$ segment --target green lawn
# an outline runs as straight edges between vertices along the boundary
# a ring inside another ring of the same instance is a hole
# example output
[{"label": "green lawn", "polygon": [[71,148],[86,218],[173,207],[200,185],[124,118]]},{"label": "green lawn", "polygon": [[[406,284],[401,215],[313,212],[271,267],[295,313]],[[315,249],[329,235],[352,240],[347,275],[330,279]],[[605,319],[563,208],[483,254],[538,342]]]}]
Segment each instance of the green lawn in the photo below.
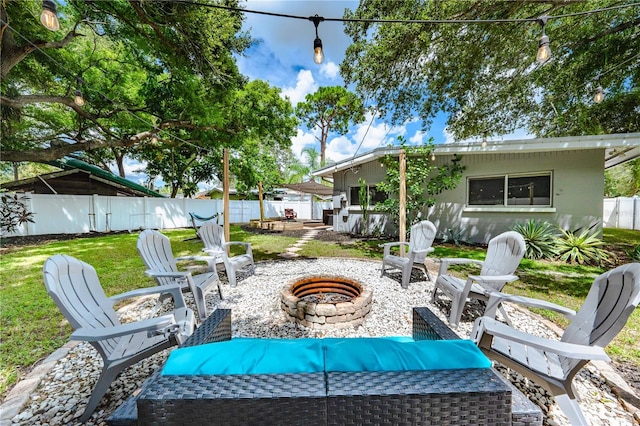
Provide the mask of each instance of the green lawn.
[{"label": "green lawn", "polygon": [[[145,268],[136,250],[137,233],[112,235],[46,243],[22,247],[3,254],[0,259],[0,394],[4,397],[7,390],[37,362],[68,341],[71,329],[45,290],[41,274],[42,265],[49,256],[59,253],[69,254],[95,266],[107,295],[112,295],[136,288],[154,285],[153,281],[144,275]],[[521,280],[508,286],[504,291],[545,299],[573,308],[579,307],[594,277],[605,270],[597,267],[568,265],[555,262],[523,260],[518,270]],[[360,240],[350,243],[337,243],[317,240],[308,242],[299,254],[310,257],[336,257],[381,258],[380,240]],[[256,261],[273,259],[298,239],[277,234],[254,234],[232,225],[231,240],[251,242]],[[612,356],[628,359],[640,367],[640,351],[637,346],[640,335],[640,310],[636,310],[624,330],[607,349]],[[175,256],[197,254],[203,245],[195,237],[192,229],[162,231],[170,238]],[[605,240],[610,248],[614,247],[619,251],[629,251],[640,243],[640,231],[605,230]],[[484,249],[436,244],[434,257],[471,257],[483,259]],[[547,316],[565,326],[562,318]]]}]

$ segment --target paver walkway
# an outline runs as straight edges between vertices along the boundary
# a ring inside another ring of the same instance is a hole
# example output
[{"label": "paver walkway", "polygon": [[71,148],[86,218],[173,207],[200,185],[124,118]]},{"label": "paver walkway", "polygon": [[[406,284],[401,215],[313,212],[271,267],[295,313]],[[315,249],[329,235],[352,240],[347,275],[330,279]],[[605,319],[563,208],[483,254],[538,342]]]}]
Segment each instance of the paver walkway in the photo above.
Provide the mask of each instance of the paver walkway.
[{"label": "paver walkway", "polygon": [[295,258],[301,256],[296,252],[300,251],[306,242],[315,239],[320,230],[318,229],[310,229],[295,243],[286,249],[283,253],[279,254],[280,257],[288,259]]}]

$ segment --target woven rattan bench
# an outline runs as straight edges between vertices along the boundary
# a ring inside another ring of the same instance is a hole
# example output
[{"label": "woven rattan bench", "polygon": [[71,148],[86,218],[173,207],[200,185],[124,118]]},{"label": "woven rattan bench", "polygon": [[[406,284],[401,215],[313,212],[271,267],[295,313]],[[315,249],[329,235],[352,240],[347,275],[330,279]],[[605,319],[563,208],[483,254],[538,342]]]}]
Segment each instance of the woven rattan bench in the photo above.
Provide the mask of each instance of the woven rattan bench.
[{"label": "woven rattan bench", "polygon": [[[459,370],[369,372],[349,373],[319,373],[191,376],[162,376],[158,370],[143,385],[137,396],[131,398],[115,411],[108,421],[109,425],[154,424],[303,424],[307,425],[378,424],[432,424],[436,425],[479,424],[503,425],[517,424],[530,425],[541,424],[541,414],[533,421],[527,421],[531,416],[516,405],[512,414],[512,402],[517,403],[519,397],[528,400],[492,369],[465,369]],[[226,340],[231,337],[230,310],[216,310],[183,346]],[[417,340],[458,339],[459,337],[426,308],[415,308],[413,339]]]}]

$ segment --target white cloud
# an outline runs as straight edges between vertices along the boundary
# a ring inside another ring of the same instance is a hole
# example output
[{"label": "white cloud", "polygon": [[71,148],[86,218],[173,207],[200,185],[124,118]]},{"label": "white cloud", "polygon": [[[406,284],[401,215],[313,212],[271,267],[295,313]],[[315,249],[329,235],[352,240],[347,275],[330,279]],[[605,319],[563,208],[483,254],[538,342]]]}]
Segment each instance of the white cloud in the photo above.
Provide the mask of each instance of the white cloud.
[{"label": "white cloud", "polygon": [[320,74],[332,80],[335,80],[340,77],[339,72],[339,66],[333,62],[329,62],[321,66],[320,70]]},{"label": "white cloud", "polygon": [[423,130],[419,130],[414,133],[414,135],[409,138],[408,141],[410,145],[422,145],[426,138],[425,139],[426,134]]},{"label": "white cloud", "polygon": [[282,89],[282,96],[288,96],[294,108],[298,102],[303,101],[307,94],[315,92],[318,88],[318,86],[313,77],[311,71],[303,69],[299,71],[295,87],[286,87]]},{"label": "white cloud", "polygon": [[314,145],[317,141],[315,137],[312,133],[306,132],[300,129],[297,130],[297,135],[291,139],[292,143],[291,149],[298,159],[300,159],[302,151],[305,147],[310,145]]}]

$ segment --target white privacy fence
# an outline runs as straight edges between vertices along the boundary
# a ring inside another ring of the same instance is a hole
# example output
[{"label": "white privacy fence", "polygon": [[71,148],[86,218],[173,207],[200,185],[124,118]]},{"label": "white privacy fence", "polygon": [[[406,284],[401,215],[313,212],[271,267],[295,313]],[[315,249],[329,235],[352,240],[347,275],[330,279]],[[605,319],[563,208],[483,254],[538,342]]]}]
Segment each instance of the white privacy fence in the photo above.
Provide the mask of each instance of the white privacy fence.
[{"label": "white privacy fence", "polygon": [[603,223],[604,227],[640,230],[640,197],[618,197],[616,198],[604,198],[603,219]]},{"label": "white privacy fence", "polygon": [[[189,212],[202,217],[209,217],[223,211],[223,200],[177,199],[164,198],[70,195],[27,194],[27,206],[29,211],[34,213],[34,223],[27,223],[21,226],[13,233],[5,236],[12,236],[75,233],[101,232],[145,229],[150,228],[166,229],[191,227]],[[284,217],[284,209],[294,209],[298,219],[307,220],[322,219],[322,209],[332,209],[332,203],[307,200],[299,201],[263,201],[265,218]],[[247,223],[251,220],[260,218],[259,201],[232,200],[229,205],[229,222],[234,223]]]}]

